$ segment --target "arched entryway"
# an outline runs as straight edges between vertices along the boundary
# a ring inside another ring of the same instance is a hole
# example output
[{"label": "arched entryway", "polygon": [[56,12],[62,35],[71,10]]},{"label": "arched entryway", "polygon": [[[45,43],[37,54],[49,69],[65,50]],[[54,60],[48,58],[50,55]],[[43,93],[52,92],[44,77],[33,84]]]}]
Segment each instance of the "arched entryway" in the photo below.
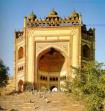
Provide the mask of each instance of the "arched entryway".
[{"label": "arched entryway", "polygon": [[40,53],[37,59],[37,73],[38,87],[39,89],[44,86],[45,87],[48,89],[50,89],[50,86],[54,86],[53,85],[57,87],[59,90],[60,84],[60,74],[62,70],[63,66],[65,62],[65,58],[61,52],[56,49],[52,47],[50,48],[49,48],[45,50]]},{"label": "arched entryway", "polygon": [[23,80],[19,80],[18,85],[18,90],[19,92],[23,92]]}]

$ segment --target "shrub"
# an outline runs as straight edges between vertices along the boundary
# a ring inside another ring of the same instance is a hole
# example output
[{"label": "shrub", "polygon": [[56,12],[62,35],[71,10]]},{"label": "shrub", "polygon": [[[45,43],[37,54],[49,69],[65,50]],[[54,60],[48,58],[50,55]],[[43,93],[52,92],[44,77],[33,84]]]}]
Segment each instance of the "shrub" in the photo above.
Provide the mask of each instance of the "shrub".
[{"label": "shrub", "polygon": [[34,88],[33,83],[27,81],[27,82],[24,83],[24,90],[27,91],[32,91]]},{"label": "shrub", "polygon": [[9,68],[5,66],[2,60],[0,58],[0,87],[3,88],[1,87],[6,87],[6,86],[8,83],[9,75],[8,77],[8,72]]},{"label": "shrub", "polygon": [[103,111],[104,107],[103,106],[103,102],[105,99],[105,71],[103,70],[102,69],[103,65],[102,63],[94,62],[90,62],[86,64],[82,69],[76,69],[78,70],[77,73],[77,74],[75,78],[72,83],[72,91],[75,96],[79,98],[84,97],[85,97],[87,106],[86,106],[88,111]]}]

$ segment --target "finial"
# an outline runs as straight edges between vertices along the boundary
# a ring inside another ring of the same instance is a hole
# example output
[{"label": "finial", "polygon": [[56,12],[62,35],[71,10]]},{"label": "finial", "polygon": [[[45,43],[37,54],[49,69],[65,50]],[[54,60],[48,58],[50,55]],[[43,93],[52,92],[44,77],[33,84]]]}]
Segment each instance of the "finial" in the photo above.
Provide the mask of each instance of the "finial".
[{"label": "finial", "polygon": [[54,7],[53,9],[52,7],[52,11],[55,11]]},{"label": "finial", "polygon": [[80,24],[83,24],[82,18],[82,14],[80,12],[79,16]]},{"label": "finial", "polygon": [[74,8],[73,12],[76,13],[76,10]]},{"label": "finial", "polygon": [[34,11],[32,10],[31,14],[34,15]]},{"label": "finial", "polygon": [[32,11],[33,13],[33,8]]}]

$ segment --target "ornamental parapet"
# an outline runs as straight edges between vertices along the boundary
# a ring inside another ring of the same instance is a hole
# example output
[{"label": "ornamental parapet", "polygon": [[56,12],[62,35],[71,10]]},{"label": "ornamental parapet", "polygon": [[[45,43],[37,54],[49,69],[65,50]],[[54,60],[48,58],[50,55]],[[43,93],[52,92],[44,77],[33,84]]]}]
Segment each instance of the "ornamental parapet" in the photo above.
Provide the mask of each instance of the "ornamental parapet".
[{"label": "ornamental parapet", "polygon": [[67,26],[78,25],[82,25],[82,19],[80,14],[74,11],[73,11],[69,17],[63,18],[59,17],[57,12],[54,10],[52,10],[48,15],[48,16],[43,19],[38,19],[36,15],[35,15],[33,11],[29,16],[24,18],[24,27],[44,27],[59,26]]}]

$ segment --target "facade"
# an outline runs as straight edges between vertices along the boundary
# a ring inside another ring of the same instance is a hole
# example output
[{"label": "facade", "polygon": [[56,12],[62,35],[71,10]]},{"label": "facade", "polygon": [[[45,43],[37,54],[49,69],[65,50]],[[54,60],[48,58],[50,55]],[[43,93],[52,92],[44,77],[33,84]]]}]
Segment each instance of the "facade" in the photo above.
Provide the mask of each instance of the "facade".
[{"label": "facade", "polygon": [[63,18],[59,17],[57,12],[54,10],[52,10],[45,19],[38,19],[36,15],[35,15],[33,11],[29,16],[24,18],[24,27],[22,31],[16,31],[15,34],[15,80],[16,90],[22,90],[23,88],[23,84],[28,81],[32,83],[33,84],[35,89],[40,89],[44,87],[48,89],[52,89],[53,87],[57,87],[58,89],[62,89],[62,87],[65,83],[65,80],[70,81],[75,77],[75,72],[71,66],[76,67],[81,67],[88,61],[94,60],[95,58],[95,29],[93,28],[87,29],[85,24],[83,24],[81,15],[77,12],[73,11],[69,17]]}]

